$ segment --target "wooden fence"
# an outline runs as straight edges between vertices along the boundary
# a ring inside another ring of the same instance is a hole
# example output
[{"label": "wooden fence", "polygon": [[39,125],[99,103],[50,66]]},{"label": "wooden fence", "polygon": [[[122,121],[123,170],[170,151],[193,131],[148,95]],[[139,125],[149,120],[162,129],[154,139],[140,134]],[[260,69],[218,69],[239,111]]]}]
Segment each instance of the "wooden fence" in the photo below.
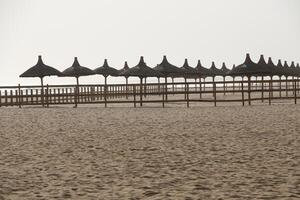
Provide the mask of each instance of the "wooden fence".
[{"label": "wooden fence", "polygon": [[[22,106],[39,105],[47,107],[51,105],[57,105],[72,104],[76,106],[82,104],[102,104],[106,107],[110,104],[132,104],[134,107],[141,106],[146,103],[153,103],[160,104],[163,108],[168,103],[184,103],[188,108],[192,102],[210,102],[215,106],[221,102],[238,102],[242,105],[251,105],[254,101],[267,102],[271,105],[272,102],[278,100],[291,100],[296,104],[299,97],[299,79],[291,80],[254,80],[234,81],[198,82],[159,83],[150,83],[142,85],[138,84],[111,84],[106,86],[102,85],[46,85],[42,90],[41,86],[0,86],[0,107],[17,106],[21,108]],[[224,98],[224,96],[231,97],[233,98]]]}]

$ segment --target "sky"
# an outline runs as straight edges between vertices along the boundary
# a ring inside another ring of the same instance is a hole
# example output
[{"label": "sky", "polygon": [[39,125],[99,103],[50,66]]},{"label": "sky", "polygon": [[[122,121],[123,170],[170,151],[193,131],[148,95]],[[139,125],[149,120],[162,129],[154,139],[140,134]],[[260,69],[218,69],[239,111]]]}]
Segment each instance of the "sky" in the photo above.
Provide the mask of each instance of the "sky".
[{"label": "sky", "polygon": [[[163,55],[167,55],[168,61],[177,66],[182,66],[185,58],[189,60],[190,66],[195,66],[199,58],[205,67],[210,67],[213,60],[219,68],[224,61],[229,68],[234,64],[240,64],[244,61],[246,53],[250,53],[253,60],[257,61],[262,53],[266,59],[271,56],[276,64],[278,59],[286,60],[290,63],[293,61],[300,62],[300,0],[294,0],[21,0],[0,0],[0,86],[15,85],[35,85],[40,83],[39,78],[19,78],[19,75],[29,68],[36,64],[38,55],[42,55],[44,63],[62,71],[72,65],[75,56],[77,56],[81,65],[93,69],[102,65],[105,58],[107,58],[110,66],[121,69],[127,60],[130,67],[137,65],[140,56],[144,56],[146,64],[153,67],[161,62]],[[45,84],[75,84],[75,78],[45,77]],[[99,75],[80,78],[80,82],[85,84],[103,83],[104,78]],[[108,83],[124,83],[124,78],[112,78],[108,79]],[[131,82],[136,82],[136,78],[130,78]]]}]

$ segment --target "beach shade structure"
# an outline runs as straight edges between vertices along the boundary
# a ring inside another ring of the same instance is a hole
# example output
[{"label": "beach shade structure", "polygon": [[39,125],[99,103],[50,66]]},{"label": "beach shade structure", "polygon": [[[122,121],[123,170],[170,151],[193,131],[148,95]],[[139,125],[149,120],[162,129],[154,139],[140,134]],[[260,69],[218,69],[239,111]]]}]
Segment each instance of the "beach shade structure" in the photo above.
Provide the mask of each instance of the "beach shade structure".
[{"label": "beach shade structure", "polygon": [[143,91],[142,90],[143,82],[143,78],[152,77],[157,77],[157,78],[165,76],[163,74],[149,67],[144,61],[143,55],[142,57],[141,55],[139,63],[135,66],[119,74],[119,75],[124,76],[140,77],[140,106],[142,106],[142,95]]},{"label": "beach shade structure", "polygon": [[232,87],[233,91],[233,95],[235,92],[234,93],[235,88],[235,75],[230,75],[230,72],[233,70],[235,70],[236,66],[237,65],[233,64],[232,69],[227,72],[227,75],[232,77],[233,81]]},{"label": "beach shade structure", "polygon": [[[174,77],[178,77],[182,76],[183,70],[177,67],[176,66],[169,63],[166,56],[163,56],[163,58],[162,62],[155,67],[153,69],[161,73],[165,79],[165,86],[166,90],[168,86],[167,83],[167,78],[170,77],[172,78],[172,81],[174,85]],[[166,91],[165,95],[166,101],[168,98],[167,92]],[[174,93],[174,86],[173,84],[172,87]]]},{"label": "beach shade structure", "polygon": [[43,57],[39,55],[37,64],[30,68],[20,75],[20,77],[36,77],[40,78],[41,82],[41,100],[43,107],[44,105],[44,89],[43,78],[46,76],[61,76],[62,74],[60,71],[43,63],[42,58]]},{"label": "beach shade structure", "polygon": [[[197,64],[195,68],[195,69],[199,75],[200,89],[200,98],[202,98],[202,87],[201,78],[203,78],[205,80],[206,77],[212,77],[214,76],[213,72],[206,68],[202,65],[200,60],[198,60]],[[205,89],[205,83],[204,85],[204,91]]]},{"label": "beach shade structure", "polygon": [[[183,75],[185,82],[185,86],[187,86],[187,79],[190,78],[195,78],[199,77],[198,71],[194,68],[190,66],[189,67],[188,61],[186,58],[183,65],[180,69],[183,71],[182,77]],[[185,92],[185,98],[187,98],[187,94]]]},{"label": "beach shade structure", "polygon": [[84,76],[94,75],[95,73],[90,69],[86,67],[81,66],[78,61],[78,59],[79,58],[75,57],[72,66],[66,69],[62,72],[62,76],[67,77],[75,77],[76,79],[76,87],[75,106],[76,108],[78,103],[79,87],[79,77]]},{"label": "beach shade structure", "polygon": [[110,76],[119,76],[119,72],[118,70],[114,68],[109,66],[106,58],[104,61],[104,64],[100,67],[97,68],[93,70],[95,74],[103,75],[105,80],[104,83],[104,93],[105,107],[107,107],[107,77]]},{"label": "beach shade structure", "polygon": [[[118,70],[119,76],[123,76],[121,74],[128,70],[129,68],[127,61],[125,61],[124,66],[122,69]],[[128,99],[128,93],[127,95],[128,91],[128,80],[129,76],[124,76],[126,80],[126,99]]]},{"label": "beach shade structure", "polygon": [[227,68],[225,62],[224,63],[223,61],[222,66],[220,70],[221,73],[223,78],[223,83],[224,81],[223,85],[224,95],[225,95],[226,88],[225,81],[227,75],[230,70]]},{"label": "beach shade structure", "polygon": [[212,62],[212,64],[210,68],[209,69],[213,74],[212,78],[213,76],[213,83],[214,81],[216,76],[223,76],[223,73],[221,69],[216,68],[215,62]]}]

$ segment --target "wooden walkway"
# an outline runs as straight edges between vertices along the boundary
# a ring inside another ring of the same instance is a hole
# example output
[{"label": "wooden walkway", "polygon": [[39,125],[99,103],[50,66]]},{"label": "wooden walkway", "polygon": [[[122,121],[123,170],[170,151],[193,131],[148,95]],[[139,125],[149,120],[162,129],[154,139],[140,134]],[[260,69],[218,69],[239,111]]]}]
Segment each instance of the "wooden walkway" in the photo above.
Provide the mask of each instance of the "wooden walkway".
[{"label": "wooden walkway", "polygon": [[[159,84],[155,83],[151,83],[142,85],[138,84],[111,84],[106,86],[102,85],[79,85],[79,88],[75,85],[46,85],[42,91],[41,86],[0,86],[0,107],[16,106],[20,107],[38,105],[48,107],[52,105],[59,105],[72,104],[76,106],[82,104],[103,104],[105,108],[111,104],[128,104],[134,107],[141,106],[146,103],[151,103],[160,104],[163,108],[168,103],[175,103],[180,102],[185,104],[188,108],[191,102],[209,102],[216,106],[221,102],[238,102],[242,105],[251,105],[254,101],[267,102],[271,105],[274,100],[285,100],[296,104],[299,98],[300,84],[299,78],[294,80],[247,80],[241,81],[191,82],[163,83]],[[220,95],[224,95],[229,98],[220,98]]]}]

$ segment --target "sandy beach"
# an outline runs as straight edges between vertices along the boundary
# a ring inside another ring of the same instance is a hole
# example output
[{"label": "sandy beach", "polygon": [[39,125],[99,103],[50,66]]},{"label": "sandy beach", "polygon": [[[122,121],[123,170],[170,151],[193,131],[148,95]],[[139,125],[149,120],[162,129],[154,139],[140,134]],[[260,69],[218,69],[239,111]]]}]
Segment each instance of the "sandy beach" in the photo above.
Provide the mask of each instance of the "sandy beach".
[{"label": "sandy beach", "polygon": [[274,105],[201,107],[137,108],[124,108],[82,107],[75,109],[67,107],[45,108],[0,108],[0,200],[31,199],[130,199],[134,200],[143,199],[260,199],[300,199],[300,105],[285,104],[287,105]]}]

